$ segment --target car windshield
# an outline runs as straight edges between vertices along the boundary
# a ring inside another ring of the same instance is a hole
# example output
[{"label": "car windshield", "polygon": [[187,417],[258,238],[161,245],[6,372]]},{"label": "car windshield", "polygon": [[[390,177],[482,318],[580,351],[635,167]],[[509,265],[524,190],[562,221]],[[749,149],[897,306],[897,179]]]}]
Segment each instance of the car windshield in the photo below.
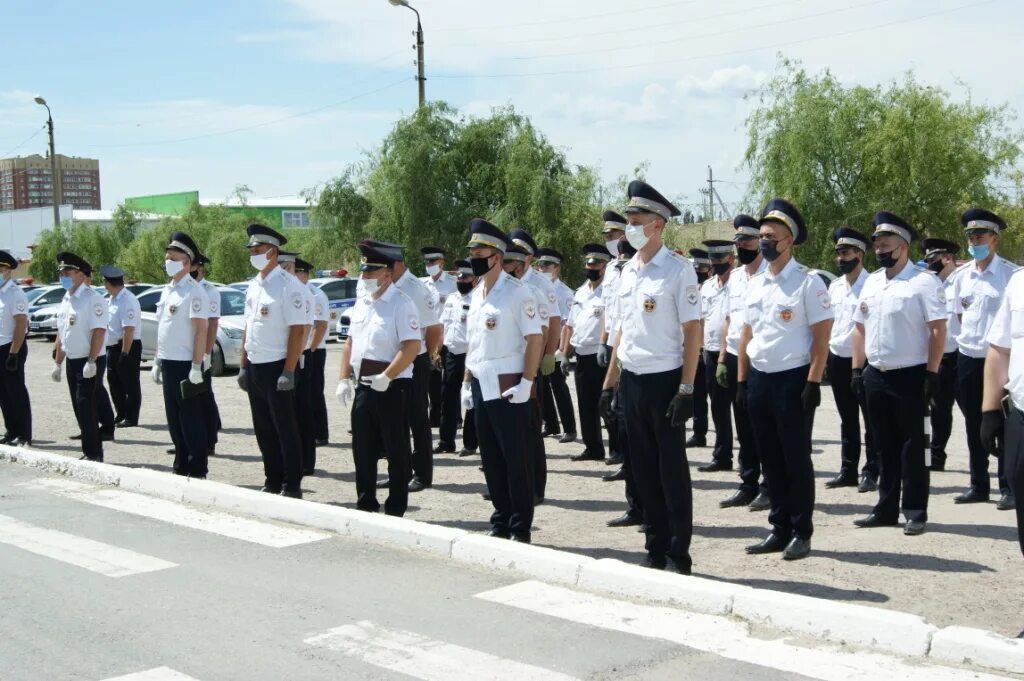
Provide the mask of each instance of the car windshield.
[{"label": "car windshield", "polygon": [[35,305],[40,305],[38,306],[60,303],[62,300],[66,292],[63,288],[53,288],[45,291],[30,304]]},{"label": "car windshield", "polygon": [[228,316],[243,315],[245,307],[245,294],[237,290],[225,288],[220,290],[221,310],[221,316]]}]

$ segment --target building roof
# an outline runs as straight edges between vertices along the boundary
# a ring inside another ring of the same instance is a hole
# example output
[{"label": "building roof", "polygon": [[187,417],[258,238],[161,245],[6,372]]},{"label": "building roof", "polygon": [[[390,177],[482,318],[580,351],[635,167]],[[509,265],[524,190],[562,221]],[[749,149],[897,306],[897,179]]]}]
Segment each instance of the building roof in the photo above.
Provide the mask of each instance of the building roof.
[{"label": "building roof", "polygon": [[[310,205],[304,197],[291,195],[293,196],[284,196],[260,198],[250,197],[245,200],[244,205],[255,208],[284,208],[309,209]],[[221,205],[229,207],[242,207],[243,203],[236,196],[223,199],[200,198],[199,203],[203,206],[210,206]]]},{"label": "building roof", "polygon": [[[74,209],[72,212],[72,220],[82,222],[103,222],[112,221],[114,211],[108,210]],[[168,216],[150,213],[136,213],[137,217],[142,220],[147,220],[158,221]],[[47,210],[52,209],[47,206]]]}]

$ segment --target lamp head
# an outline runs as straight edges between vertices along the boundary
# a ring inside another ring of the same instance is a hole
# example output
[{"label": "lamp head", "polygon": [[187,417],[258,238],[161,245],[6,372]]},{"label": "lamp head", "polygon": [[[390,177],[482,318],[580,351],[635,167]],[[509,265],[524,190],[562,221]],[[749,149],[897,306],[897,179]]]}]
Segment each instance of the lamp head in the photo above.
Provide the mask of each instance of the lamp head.
[{"label": "lamp head", "polygon": [[35,103],[40,104],[38,105],[46,106],[47,104],[46,100],[42,97],[37,95],[34,99]]},{"label": "lamp head", "polygon": [[389,3],[394,6],[403,6],[408,7],[409,5],[408,0],[388,0]]}]

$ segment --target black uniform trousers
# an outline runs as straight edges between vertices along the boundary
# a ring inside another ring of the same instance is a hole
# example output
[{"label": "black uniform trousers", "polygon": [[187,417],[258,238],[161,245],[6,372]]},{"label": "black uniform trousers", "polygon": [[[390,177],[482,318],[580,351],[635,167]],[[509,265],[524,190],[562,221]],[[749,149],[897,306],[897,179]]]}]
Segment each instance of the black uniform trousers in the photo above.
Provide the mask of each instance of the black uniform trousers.
[{"label": "black uniform trousers", "polygon": [[[960,352],[957,364],[957,402],[964,417],[969,455],[970,480],[971,488],[985,495],[990,493],[989,455],[982,444],[980,433],[985,359],[968,357]],[[1008,487],[1002,457],[997,458],[997,476],[1000,493],[1008,492]]]},{"label": "black uniform trousers", "polygon": [[528,403],[530,405],[528,423],[528,445],[530,452],[529,462],[531,473],[533,477],[533,490],[536,498],[543,499],[546,489],[547,468],[546,463],[546,451],[544,439],[542,433],[542,419],[545,389],[548,377],[543,376],[538,373],[532,393]]},{"label": "black uniform trousers", "polygon": [[[102,378],[105,372],[106,360],[105,354],[96,361],[103,360],[104,369],[97,374],[100,378],[95,388],[96,395],[95,399],[99,428],[99,432],[104,435],[108,435],[112,437],[115,431],[115,418],[108,392],[104,385]],[[77,419],[78,404],[74,403],[74,407]]]},{"label": "black uniform trousers", "polygon": [[362,383],[357,385],[351,410],[352,442],[356,479],[357,509],[377,513],[380,508],[376,493],[378,461],[382,452],[388,463],[388,495],[384,505],[386,515],[403,516],[408,506],[408,486],[411,475],[410,433],[407,412],[407,398],[412,386],[412,379],[394,379],[386,391],[379,392]]},{"label": "black uniform trousers", "polygon": [[195,477],[204,477],[208,474],[207,420],[204,414],[204,399],[200,396],[182,399],[180,383],[188,379],[192,364],[190,360],[179,361],[163,359],[161,365],[165,414],[172,441],[175,447],[174,474]]},{"label": "black uniform trousers", "polygon": [[466,353],[457,354],[446,350],[443,357],[444,362],[443,379],[441,398],[441,419],[439,431],[439,442],[454,446],[461,410],[461,392],[465,371]]},{"label": "black uniform trousers", "polygon": [[328,419],[325,392],[325,372],[327,352],[325,348],[312,350],[307,358],[307,366],[311,366],[310,371],[312,399],[313,431],[315,440],[327,441],[329,437]]},{"label": "black uniform trousers", "polygon": [[861,444],[861,434],[860,417],[863,412],[865,425],[864,438],[866,445],[864,466],[861,471],[877,481],[879,473],[878,454],[872,433],[868,426],[864,402],[858,399],[851,388],[852,370],[852,358],[838,356],[830,352],[827,359],[827,370],[831,389],[841,421],[841,462],[840,475],[857,476],[860,458]]},{"label": "black uniform trousers", "polygon": [[265,475],[265,485],[271,492],[284,488],[292,492],[301,490],[302,453],[296,411],[296,399],[295,390],[277,391],[277,381],[284,369],[285,359],[257,364],[250,363],[247,368],[249,402],[258,446],[263,460]]},{"label": "black uniform trousers", "polygon": [[424,352],[418,355],[414,361],[412,383],[409,393],[408,406],[408,415],[412,438],[412,473],[426,485],[432,485],[433,465],[433,457],[432,453],[433,443],[431,425],[428,412],[428,396],[433,366],[428,353]]},{"label": "black uniform trousers", "polygon": [[440,353],[441,364],[438,368],[431,363],[431,368],[428,392],[429,408],[428,407],[429,422],[432,427],[439,427],[442,419],[443,407],[444,367],[446,349],[442,346]]},{"label": "black uniform trousers", "polygon": [[562,362],[556,362],[556,369],[551,375],[547,376],[545,381],[546,389],[543,401],[543,412],[544,430],[557,433],[561,430],[566,433],[575,435],[577,431],[575,414],[571,395],[565,376],[562,372]]},{"label": "black uniform trousers", "polygon": [[814,473],[806,429],[807,415],[802,407],[801,395],[807,381],[808,365],[788,370],[768,373],[751,368],[748,380],[748,406],[753,435],[757,440],[757,450],[766,475],[771,504],[769,519],[775,535],[787,540],[791,538],[810,539],[813,534],[812,516],[815,498]]},{"label": "black uniform trousers", "polygon": [[689,552],[692,536],[692,489],[685,445],[685,427],[673,427],[666,413],[671,402],[678,391],[680,380],[680,368],[669,371],[638,375],[625,369],[621,372],[619,397],[623,403],[627,436],[629,440],[631,469],[647,520],[646,549],[655,558],[671,557],[681,568],[691,568]]},{"label": "black uniform trousers", "polygon": [[116,421],[126,420],[134,423],[138,421],[141,404],[140,368],[142,348],[141,339],[134,339],[130,347],[128,358],[124,364],[121,363],[122,352],[122,342],[107,346],[106,351],[107,361],[106,376]]},{"label": "black uniform trousers", "polygon": [[471,383],[476,424],[485,479],[494,509],[490,519],[493,528],[496,532],[530,536],[534,510],[533,478],[531,473],[527,426],[531,407],[529,403],[513,404],[503,398],[484,401],[478,379],[474,377]]},{"label": "black uniform trousers", "polygon": [[624,486],[624,493],[627,505],[626,513],[629,517],[646,522],[642,503],[633,471],[629,441],[626,435],[626,413],[621,391],[622,384],[620,379],[613,402],[613,421],[620,436],[618,440],[619,452],[622,458],[621,468],[623,472]]},{"label": "black uniform trousers", "polygon": [[105,356],[99,356],[96,361],[97,375],[86,380],[82,374],[87,362],[87,357],[76,359],[66,358],[66,377],[75,415],[80,429],[82,453],[90,460],[103,461],[103,449],[100,434],[99,416],[101,399],[100,392],[106,360]]},{"label": "black uniform trousers", "polygon": [[576,356],[576,369],[574,376],[579,412],[580,434],[587,451],[604,459],[605,453],[599,410],[600,397],[607,369],[598,365],[596,354]]},{"label": "black uniform trousers", "polygon": [[869,365],[865,369],[863,375],[869,426],[873,431],[874,440],[880,444],[879,500],[873,510],[884,522],[897,522],[901,507],[907,520],[926,521],[929,490],[929,470],[925,463],[924,420],[925,406],[923,395],[926,365],[915,366],[883,372]]},{"label": "black uniform trousers", "polygon": [[308,350],[303,352],[300,367],[296,373],[297,378],[295,391],[296,397],[296,409],[302,453],[302,475],[312,475],[316,465],[316,451],[313,413],[312,368],[311,354]]},{"label": "black uniform trousers", "polygon": [[741,483],[739,487],[741,491],[757,493],[768,493],[767,478],[763,475],[760,457],[758,453],[757,444],[750,421],[748,410],[736,402],[736,395],[738,375],[738,359],[736,355],[727,352],[725,360],[727,371],[727,380],[728,384],[727,395],[732,407],[736,430],[736,434],[739,445],[738,460]]},{"label": "black uniform trousers", "polygon": [[939,368],[940,392],[934,399],[935,404],[930,410],[931,431],[930,448],[932,465],[944,466],[947,459],[946,446],[951,435],[953,422],[952,408],[955,401],[957,384],[957,369],[959,353],[955,350],[943,355]]},{"label": "black uniform trousers", "polygon": [[1019,500],[1024,499],[1024,412],[1011,405],[1006,423],[1004,448],[1005,468],[1009,488],[1018,500],[1015,511],[1018,534],[1018,538],[1022,553],[1024,553],[1024,505]]},{"label": "black uniform trousers", "polygon": [[[616,454],[622,455],[622,448],[626,447],[624,441],[626,436],[624,422],[619,418],[615,418],[605,423],[608,434],[608,449],[610,454],[614,456]],[[607,357],[610,359],[612,355],[612,346],[605,346],[607,353]],[[606,366],[603,370],[607,371]]]},{"label": "black uniform trousers", "polygon": [[222,423],[220,418],[219,409],[213,389],[212,372],[212,367],[204,370],[203,375],[204,383],[206,390],[203,394],[199,396],[202,401],[203,407],[203,415],[206,422],[207,444],[208,454],[214,453],[218,438],[219,431],[222,427]]},{"label": "black uniform trousers", "polygon": [[[708,403],[709,393],[705,367],[703,361],[698,361],[694,382],[694,392],[693,396],[694,414],[692,420],[692,431],[695,436],[706,437],[709,425],[708,416]],[[701,350],[701,356],[705,352]]]},{"label": "black uniform trousers", "polygon": [[462,433],[463,447],[468,450],[473,451],[479,447],[479,441],[476,430],[476,422],[474,413],[474,409],[468,409],[465,413],[462,428]]},{"label": "black uniform trousers", "polygon": [[706,394],[709,396],[712,420],[715,426],[715,441],[712,455],[713,459],[731,466],[733,457],[733,434],[732,423],[730,390],[719,385],[716,379],[716,373],[718,365],[719,351],[709,351],[705,350],[703,354],[703,362]]},{"label": "black uniform trousers", "polygon": [[0,410],[3,416],[5,427],[5,434],[13,436],[25,441],[32,441],[32,419],[30,399],[25,382],[25,364],[27,357],[27,345],[24,341],[17,354],[18,360],[18,368],[14,371],[7,371],[4,366],[10,353],[11,343],[0,346]]}]

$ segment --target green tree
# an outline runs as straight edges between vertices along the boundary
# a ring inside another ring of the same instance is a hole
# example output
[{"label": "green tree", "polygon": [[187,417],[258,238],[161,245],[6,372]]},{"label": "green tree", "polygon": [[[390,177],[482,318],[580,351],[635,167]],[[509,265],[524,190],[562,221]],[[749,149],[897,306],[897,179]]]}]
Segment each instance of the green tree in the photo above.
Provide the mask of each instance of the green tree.
[{"label": "green tree", "polygon": [[112,225],[108,226],[70,222],[66,222],[54,229],[45,231],[41,233],[33,250],[33,260],[29,271],[36,280],[49,282],[56,279],[55,269],[57,253],[67,250],[74,252],[84,258],[97,269],[103,265],[117,262],[122,249],[136,238],[139,230],[140,220],[136,214],[123,206],[119,206],[112,214]]}]

